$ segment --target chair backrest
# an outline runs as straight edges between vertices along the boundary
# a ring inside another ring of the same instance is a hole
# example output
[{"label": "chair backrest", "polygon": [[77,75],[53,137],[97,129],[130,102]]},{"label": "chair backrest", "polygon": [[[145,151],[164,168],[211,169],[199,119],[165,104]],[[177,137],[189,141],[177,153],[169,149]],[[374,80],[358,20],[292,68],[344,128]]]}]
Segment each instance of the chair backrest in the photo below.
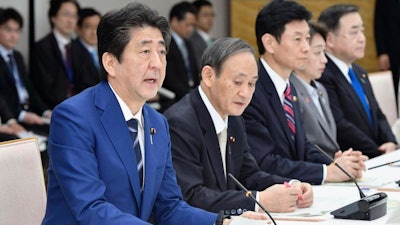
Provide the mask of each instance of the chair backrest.
[{"label": "chair backrest", "polygon": [[37,138],[30,138],[26,139],[21,139],[10,141],[0,143],[0,225],[39,225],[43,219],[46,206],[46,192],[43,171]]},{"label": "chair backrest", "polygon": [[377,101],[381,109],[385,115],[390,125],[393,126],[397,118],[396,100],[394,90],[393,80],[391,71],[383,71],[377,72],[369,73],[369,79],[372,86],[373,91]]}]

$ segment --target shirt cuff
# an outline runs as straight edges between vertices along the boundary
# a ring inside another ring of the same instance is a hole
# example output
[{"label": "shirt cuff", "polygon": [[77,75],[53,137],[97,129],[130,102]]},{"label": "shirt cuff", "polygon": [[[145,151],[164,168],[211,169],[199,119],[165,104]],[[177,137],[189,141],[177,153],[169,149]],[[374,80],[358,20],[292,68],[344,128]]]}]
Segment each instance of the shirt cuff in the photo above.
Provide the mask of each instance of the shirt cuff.
[{"label": "shirt cuff", "polygon": [[[256,202],[255,205],[255,210],[253,211],[258,212],[259,208],[258,204]],[[258,203],[259,201],[259,193],[257,190],[256,195],[256,199]]]},{"label": "shirt cuff", "polygon": [[321,184],[324,184],[327,176],[327,165],[325,164],[323,164],[323,180],[322,178]]},{"label": "shirt cuff", "polygon": [[27,112],[24,110],[23,110],[19,113],[18,120],[18,121],[23,122],[24,120],[24,118]]}]

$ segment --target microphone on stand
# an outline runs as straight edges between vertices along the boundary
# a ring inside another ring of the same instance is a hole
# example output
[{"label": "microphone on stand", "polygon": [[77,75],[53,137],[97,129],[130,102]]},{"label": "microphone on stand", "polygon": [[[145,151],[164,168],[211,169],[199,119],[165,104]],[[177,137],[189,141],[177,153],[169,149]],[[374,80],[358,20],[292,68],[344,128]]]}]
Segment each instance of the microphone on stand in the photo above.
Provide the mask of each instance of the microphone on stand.
[{"label": "microphone on stand", "polygon": [[269,217],[273,223],[275,225],[276,225],[276,223],[275,221],[268,211],[262,206],[260,202],[256,200],[256,199],[253,195],[251,191],[250,191],[246,188],[230,173],[228,173],[228,175],[234,182],[239,188],[245,192],[245,196],[248,197],[260,207]]},{"label": "microphone on stand", "polygon": [[354,178],[338,164],[334,160],[331,156],[330,156],[323,150],[317,145],[314,145],[317,149],[333,162],[335,166],[336,166],[344,173],[345,173],[356,186],[359,192],[360,196],[360,200],[349,204],[331,212],[331,214],[336,218],[344,219],[367,220],[373,220],[381,217],[387,214],[387,195],[382,192],[376,193],[370,196],[366,196],[363,192]]}]

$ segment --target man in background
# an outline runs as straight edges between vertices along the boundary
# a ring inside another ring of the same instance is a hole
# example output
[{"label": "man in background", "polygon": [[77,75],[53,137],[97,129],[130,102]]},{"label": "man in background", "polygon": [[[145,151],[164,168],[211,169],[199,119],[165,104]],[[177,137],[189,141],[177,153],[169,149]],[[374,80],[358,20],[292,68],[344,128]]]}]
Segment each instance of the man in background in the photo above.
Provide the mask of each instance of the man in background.
[{"label": "man in background", "polygon": [[80,65],[74,67],[74,89],[75,93],[79,93],[85,89],[96,84],[100,81],[99,74],[100,76],[100,68],[97,45],[97,27],[101,18],[101,14],[93,8],[82,8],[79,13],[79,17],[77,25],[77,30],[78,38],[72,41],[72,55],[73,65]]},{"label": "man in background", "polygon": [[196,28],[189,40],[193,48],[198,68],[201,68],[201,58],[206,48],[213,42],[213,38],[209,35],[212,28],[214,21],[215,16],[211,2],[206,0],[197,0],[192,3],[196,10],[197,11],[196,16]]},{"label": "man in background", "polygon": [[[254,95],[250,104],[246,109],[243,115],[246,122],[246,129],[252,153],[255,157],[261,169],[270,173],[315,184],[320,184],[326,182],[336,182],[345,181],[350,179],[328,158],[307,140],[301,118],[300,108],[297,97],[297,93],[289,81],[289,77],[294,69],[305,67],[309,59],[309,53],[310,49],[309,42],[310,35],[308,22],[311,17],[310,12],[303,6],[294,1],[280,0],[273,0],[260,11],[256,20],[256,34],[260,57],[259,68],[259,78]],[[355,153],[351,151],[346,151],[342,155],[338,155],[335,162],[342,166],[354,178],[362,177],[362,170],[366,168],[360,153]]]},{"label": "man in background", "polygon": [[375,41],[377,52],[379,65],[380,69],[385,70],[391,70],[393,78],[395,94],[396,100],[397,98],[396,104],[398,104],[398,97],[400,65],[400,44],[399,40],[400,32],[400,1],[396,0],[376,0],[374,19],[374,27]]},{"label": "man in background", "polygon": [[34,58],[31,59],[32,65],[32,79],[38,91],[48,106],[52,109],[61,102],[75,93],[74,88],[74,78],[71,51],[71,41],[76,28],[80,6],[76,0],[51,0],[48,15],[49,21],[51,25],[52,31],[47,35],[35,44],[34,53]]},{"label": "man in background", "polygon": [[51,117],[51,111],[39,95],[32,84],[30,78],[27,73],[23,58],[20,52],[15,49],[16,46],[20,40],[21,31],[23,24],[22,16],[13,8],[6,8],[0,14],[0,75],[0,95],[2,95],[7,104],[8,108],[12,114],[12,117],[17,119],[25,128],[42,134],[47,136],[49,129],[48,125],[43,122]]},{"label": "man in background", "polygon": [[193,48],[188,40],[193,32],[195,23],[196,10],[191,3],[184,1],[176,4],[172,7],[169,16],[172,37],[167,56],[167,62],[166,75],[163,87],[175,93],[175,99],[171,100],[167,99],[161,99],[160,102],[162,106],[160,111],[163,111],[180,99],[191,90],[199,84],[199,70],[196,63]]},{"label": "man in background", "polygon": [[[182,190],[185,200],[191,205],[215,212],[223,210],[228,214],[235,215],[250,210],[257,210],[262,211],[243,191],[238,188],[233,180],[227,175],[232,173],[247,188],[251,190],[253,194],[269,212],[285,212],[294,211],[297,207],[306,207],[312,204],[313,198],[311,185],[303,183],[298,187],[287,188],[283,183],[289,179],[269,174],[260,170],[256,161],[249,151],[242,113],[251,100],[258,77],[257,70],[257,63],[253,48],[247,43],[239,39],[229,38],[223,38],[218,40],[205,51],[203,58],[200,86],[194,90],[168,109],[165,113],[170,126],[173,162],[177,173],[177,178]],[[301,193],[302,199],[297,198]]]},{"label": "man in background", "polygon": [[319,81],[324,85],[328,93],[331,108],[335,119],[337,128],[337,137],[339,145],[342,149],[353,148],[361,151],[370,158],[396,150],[396,138],[393,134],[385,116],[382,112],[376,100],[370,83],[366,71],[353,62],[356,60],[364,57],[366,41],[363,21],[358,11],[359,9],[356,5],[344,4],[338,4],[325,9],[320,15],[318,21],[326,25],[328,32],[326,44],[326,51],[328,59],[325,71]]}]

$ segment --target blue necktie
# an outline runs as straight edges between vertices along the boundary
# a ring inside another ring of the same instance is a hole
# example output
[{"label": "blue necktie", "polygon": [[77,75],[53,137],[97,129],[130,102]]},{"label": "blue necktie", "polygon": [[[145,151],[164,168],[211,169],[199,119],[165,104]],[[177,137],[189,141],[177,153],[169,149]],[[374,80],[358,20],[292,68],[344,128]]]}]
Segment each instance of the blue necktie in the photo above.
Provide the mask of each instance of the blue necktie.
[{"label": "blue necktie", "polygon": [[291,132],[291,136],[294,141],[295,138],[296,130],[294,116],[295,116],[294,113],[292,103],[292,97],[291,92],[290,85],[288,84],[284,92],[284,105],[283,105],[287,122],[289,129]]},{"label": "blue necktie", "polygon": [[141,191],[143,190],[143,160],[139,142],[138,129],[138,123],[137,119],[129,119],[131,120],[127,121],[129,131],[130,131],[131,136],[134,143],[133,147],[134,149],[137,162],[137,170],[139,175],[139,179],[140,183]]},{"label": "blue necktie", "polygon": [[354,91],[356,92],[363,106],[371,125],[373,124],[372,121],[372,117],[370,109],[366,99],[365,93],[362,86],[359,81],[353,69],[350,66],[349,70],[348,74],[349,74]]},{"label": "blue necktie", "polygon": [[98,57],[97,52],[96,50],[91,50],[93,51],[89,51],[90,54],[92,58],[94,64],[97,70],[101,69],[100,68],[99,61]]}]

